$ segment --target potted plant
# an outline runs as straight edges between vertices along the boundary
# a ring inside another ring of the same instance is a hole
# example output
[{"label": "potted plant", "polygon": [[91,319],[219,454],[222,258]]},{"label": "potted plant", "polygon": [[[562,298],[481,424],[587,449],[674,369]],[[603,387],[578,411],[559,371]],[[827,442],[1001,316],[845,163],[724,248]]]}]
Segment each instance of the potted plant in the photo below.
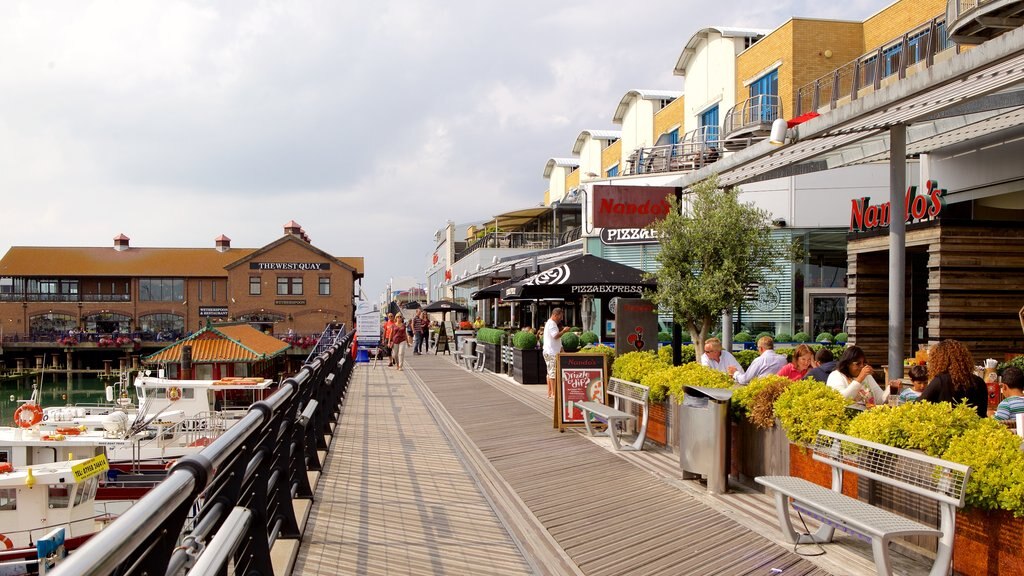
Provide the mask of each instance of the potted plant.
[{"label": "potted plant", "polygon": [[786,332],[779,332],[774,338],[775,342],[785,343],[789,343],[793,342],[793,336]]},{"label": "potted plant", "polygon": [[568,353],[577,352],[580,348],[580,336],[574,332],[569,331],[561,337],[562,351]]},{"label": "potted plant", "polygon": [[537,337],[530,331],[521,331],[514,334],[512,338],[513,352],[513,376],[516,381],[522,384],[541,384],[546,383],[546,369],[541,350],[537,348]]},{"label": "potted plant", "polygon": [[476,334],[478,347],[482,348],[484,355],[484,368],[492,372],[496,373],[500,372],[500,365],[501,355],[500,353],[502,340],[505,335],[505,331],[497,329],[484,327],[479,329]]},{"label": "potted plant", "polygon": [[833,340],[835,344],[841,345],[845,345],[849,341],[849,337],[848,333],[844,332],[840,332],[834,336]]},{"label": "potted plant", "polygon": [[598,344],[599,340],[598,336],[595,332],[591,331],[587,331],[580,334],[580,344],[583,346],[594,345]]},{"label": "potted plant", "polygon": [[792,382],[787,378],[775,375],[766,375],[754,379],[747,385],[734,391],[731,401],[732,431],[731,475],[753,488],[763,491],[763,487],[752,480],[761,475],[787,475],[789,471],[789,443],[784,431],[778,426],[773,404]]},{"label": "potted plant", "polygon": [[[617,357],[611,369],[611,376],[632,382],[641,383],[643,378],[651,373],[671,368],[670,364],[666,362],[653,353],[646,351],[633,351]],[[649,399],[648,439],[663,445],[668,445],[670,425],[670,411],[667,405],[667,383],[665,387],[656,386],[650,390]]]},{"label": "potted plant", "polygon": [[827,332],[822,332],[816,336],[815,341],[819,343],[826,344],[830,344],[833,342],[833,338],[831,334]]},{"label": "potted plant", "polygon": [[810,342],[810,337],[808,333],[803,331],[799,331],[793,335],[793,342],[800,343],[805,343]]}]

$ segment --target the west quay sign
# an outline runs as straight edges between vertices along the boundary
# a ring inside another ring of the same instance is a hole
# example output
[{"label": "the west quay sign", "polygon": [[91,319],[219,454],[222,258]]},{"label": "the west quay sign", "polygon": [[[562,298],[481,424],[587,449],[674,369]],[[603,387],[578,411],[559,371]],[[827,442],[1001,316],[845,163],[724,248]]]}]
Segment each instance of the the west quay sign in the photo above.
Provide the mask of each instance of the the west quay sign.
[{"label": "the west quay sign", "polygon": [[[905,194],[902,212],[905,222],[909,223],[933,219],[940,215],[945,205],[945,196],[946,190],[938,187],[937,181],[931,180],[926,183],[925,194],[917,194],[917,186],[910,186]],[[862,232],[890,226],[892,211],[889,202],[872,205],[868,196],[852,200],[852,205],[849,232]]]},{"label": "the west quay sign", "polygon": [[330,263],[304,262],[250,262],[250,269],[254,270],[271,271],[321,271],[330,269]]}]

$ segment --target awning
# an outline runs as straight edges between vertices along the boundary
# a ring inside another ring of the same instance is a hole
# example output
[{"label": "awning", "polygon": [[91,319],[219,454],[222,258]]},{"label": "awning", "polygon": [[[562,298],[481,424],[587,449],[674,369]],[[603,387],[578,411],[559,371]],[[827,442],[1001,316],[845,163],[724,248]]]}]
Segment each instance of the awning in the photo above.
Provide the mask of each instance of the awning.
[{"label": "awning", "polygon": [[582,295],[602,295],[638,297],[645,291],[656,288],[656,282],[652,279],[647,279],[644,271],[592,255],[587,254],[573,258],[554,267],[512,285],[503,290],[503,298],[515,299],[565,298]]}]

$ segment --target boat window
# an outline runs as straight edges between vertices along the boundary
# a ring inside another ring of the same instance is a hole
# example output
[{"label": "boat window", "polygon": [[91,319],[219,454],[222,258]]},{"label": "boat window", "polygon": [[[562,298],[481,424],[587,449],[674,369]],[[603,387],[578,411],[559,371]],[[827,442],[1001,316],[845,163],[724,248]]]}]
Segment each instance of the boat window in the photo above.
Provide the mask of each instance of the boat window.
[{"label": "boat window", "polygon": [[78,506],[91,500],[95,495],[96,488],[98,483],[98,476],[94,476],[79,484],[75,494],[74,502],[74,506]]},{"label": "boat window", "polygon": [[[183,388],[180,388],[181,395],[179,399],[194,399],[195,389],[187,387]],[[161,399],[168,398],[168,388],[157,388],[152,390],[154,398]]]},{"label": "boat window", "polygon": [[68,485],[48,485],[48,503],[50,509],[66,508],[69,506],[70,488]]},{"label": "boat window", "polygon": [[2,488],[0,491],[0,511],[17,510],[17,488]]}]

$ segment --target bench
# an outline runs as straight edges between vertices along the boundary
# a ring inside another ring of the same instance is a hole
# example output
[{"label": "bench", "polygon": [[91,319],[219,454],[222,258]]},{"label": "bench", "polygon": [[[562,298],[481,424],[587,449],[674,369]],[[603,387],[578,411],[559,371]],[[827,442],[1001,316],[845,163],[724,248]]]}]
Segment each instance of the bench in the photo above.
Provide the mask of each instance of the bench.
[{"label": "bench", "polygon": [[[612,444],[615,450],[627,450],[638,451],[643,449],[649,417],[649,388],[645,386],[617,378],[610,378],[606,391],[606,397],[615,400],[612,406],[592,401],[574,402],[575,406],[583,412],[584,422],[588,435],[595,435],[594,431],[591,426],[591,419],[595,418],[607,424],[605,434],[611,437]],[[627,403],[639,406],[641,410],[640,430],[636,439],[632,444],[620,446],[618,435],[617,423],[635,420],[637,416],[623,410]]]},{"label": "bench", "polygon": [[[832,467],[832,490],[799,478],[787,476],[763,476],[755,478],[756,482],[774,491],[777,515],[784,537],[792,544],[831,542],[836,527],[871,543],[878,575],[891,575],[888,545],[891,538],[918,535],[935,536],[939,538],[936,558],[929,574],[933,576],[945,575],[949,571],[954,536],[956,509],[963,506],[966,486],[971,471],[970,467],[910,451],[879,444],[825,430],[819,430],[814,447],[813,458]],[[940,525],[937,529],[842,494],[842,470],[937,501],[940,508]],[[795,509],[824,522],[815,534],[798,534],[792,526],[788,509],[790,498]]]},{"label": "bench", "polygon": [[482,371],[485,353],[485,348],[478,346],[476,339],[462,338],[462,348],[456,351],[453,355],[457,364],[463,364],[465,368],[471,371]]}]

